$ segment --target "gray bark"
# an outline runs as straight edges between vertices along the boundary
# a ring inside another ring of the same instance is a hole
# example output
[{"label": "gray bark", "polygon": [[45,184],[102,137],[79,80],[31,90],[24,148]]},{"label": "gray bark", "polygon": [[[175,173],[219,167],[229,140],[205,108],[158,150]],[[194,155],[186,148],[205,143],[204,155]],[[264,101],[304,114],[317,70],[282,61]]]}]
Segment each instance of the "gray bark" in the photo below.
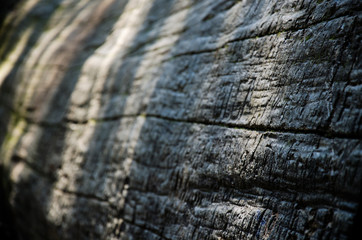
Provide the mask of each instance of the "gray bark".
[{"label": "gray bark", "polygon": [[7,194],[20,232],[27,238],[40,239],[347,239],[354,224],[360,203],[362,171],[362,127],[361,2],[357,0],[326,1],[298,0],[280,1],[276,0],[240,1],[207,0],[199,1],[139,0],[47,1],[23,0],[5,19],[0,32],[0,162],[4,171],[3,188]]}]

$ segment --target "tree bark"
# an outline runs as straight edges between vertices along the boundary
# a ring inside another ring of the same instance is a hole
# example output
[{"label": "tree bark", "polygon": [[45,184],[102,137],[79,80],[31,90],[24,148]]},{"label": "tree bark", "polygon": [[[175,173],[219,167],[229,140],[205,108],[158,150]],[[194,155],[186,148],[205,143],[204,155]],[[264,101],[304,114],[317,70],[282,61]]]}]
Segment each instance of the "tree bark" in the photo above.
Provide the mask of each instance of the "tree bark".
[{"label": "tree bark", "polygon": [[298,0],[243,0],[239,1],[209,0],[196,1],[144,0],[109,0],[75,1],[23,0],[6,17],[0,30],[0,161],[3,172],[2,187],[11,206],[19,232],[27,239],[347,239],[357,221],[360,202],[362,171],[362,67],[361,63],[362,3],[357,0],[326,1]]}]

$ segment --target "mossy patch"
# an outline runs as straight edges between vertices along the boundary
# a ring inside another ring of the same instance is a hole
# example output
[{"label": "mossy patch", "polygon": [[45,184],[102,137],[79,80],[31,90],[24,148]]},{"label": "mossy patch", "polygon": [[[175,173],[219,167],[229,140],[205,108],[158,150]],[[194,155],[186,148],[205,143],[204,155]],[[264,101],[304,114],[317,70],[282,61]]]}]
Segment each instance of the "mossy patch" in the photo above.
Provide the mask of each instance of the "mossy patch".
[{"label": "mossy patch", "polygon": [[278,32],[277,31],[277,36],[278,38],[282,36],[281,35],[286,31],[282,30]]},{"label": "mossy patch", "polygon": [[307,34],[309,35],[305,36],[305,41],[306,41],[310,40],[313,36],[313,34]]},{"label": "mossy patch", "polygon": [[2,163],[3,163],[5,167],[8,166],[12,154],[20,139],[23,135],[27,126],[27,123],[25,119],[18,115],[14,113],[11,116],[7,134],[1,147],[0,151],[0,155],[2,159]]}]

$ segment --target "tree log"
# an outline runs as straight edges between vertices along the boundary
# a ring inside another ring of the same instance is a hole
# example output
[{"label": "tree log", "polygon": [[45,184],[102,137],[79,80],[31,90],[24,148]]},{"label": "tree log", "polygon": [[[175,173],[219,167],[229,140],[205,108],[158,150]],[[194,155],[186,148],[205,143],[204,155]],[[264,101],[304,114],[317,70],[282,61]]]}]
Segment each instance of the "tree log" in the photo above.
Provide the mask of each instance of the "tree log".
[{"label": "tree log", "polygon": [[162,0],[96,0],[90,1],[64,0],[22,0],[4,19],[0,31],[0,161],[2,172],[2,190],[10,204],[19,233],[26,239],[348,239],[359,217],[362,171],[362,64],[361,60],[362,4],[357,0],[324,1],[300,0],[227,0],[178,1]]}]

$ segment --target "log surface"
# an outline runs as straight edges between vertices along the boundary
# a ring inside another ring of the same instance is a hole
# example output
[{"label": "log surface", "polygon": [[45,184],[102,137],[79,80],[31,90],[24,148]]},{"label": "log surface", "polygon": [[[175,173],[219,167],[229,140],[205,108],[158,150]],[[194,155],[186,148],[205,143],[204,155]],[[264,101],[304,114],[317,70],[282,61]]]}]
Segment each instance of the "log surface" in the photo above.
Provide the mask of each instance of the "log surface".
[{"label": "log surface", "polygon": [[156,0],[111,0],[75,1],[23,0],[4,19],[0,31],[0,164],[4,171],[2,187],[7,194],[20,232],[29,239],[348,239],[360,204],[362,170],[362,67],[361,60],[362,6],[359,0],[324,1],[302,0],[224,1],[220,0],[182,1]]}]

